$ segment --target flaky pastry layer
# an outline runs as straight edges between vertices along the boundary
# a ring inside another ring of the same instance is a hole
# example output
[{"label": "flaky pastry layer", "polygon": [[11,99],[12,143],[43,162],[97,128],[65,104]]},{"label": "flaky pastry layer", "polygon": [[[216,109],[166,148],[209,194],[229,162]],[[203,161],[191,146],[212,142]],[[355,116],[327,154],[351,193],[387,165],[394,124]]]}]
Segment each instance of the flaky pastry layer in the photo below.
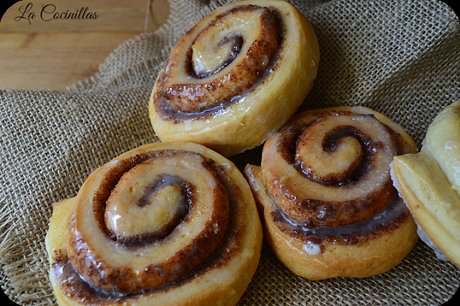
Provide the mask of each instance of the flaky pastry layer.
[{"label": "flaky pastry layer", "polygon": [[396,187],[405,200],[419,227],[421,233],[420,237],[434,250],[439,258],[449,260],[460,267],[460,199],[459,195],[460,185],[460,100],[448,106],[437,115],[428,129],[422,149],[418,154],[408,154],[395,157],[392,166],[393,175]]}]

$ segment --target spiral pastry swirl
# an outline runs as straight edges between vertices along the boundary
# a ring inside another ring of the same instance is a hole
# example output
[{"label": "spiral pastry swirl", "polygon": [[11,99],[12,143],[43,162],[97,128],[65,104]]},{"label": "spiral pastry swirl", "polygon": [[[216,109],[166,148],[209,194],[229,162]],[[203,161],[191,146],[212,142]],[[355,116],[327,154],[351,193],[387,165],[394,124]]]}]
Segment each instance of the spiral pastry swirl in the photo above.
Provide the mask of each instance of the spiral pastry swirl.
[{"label": "spiral pastry swirl", "polygon": [[[124,154],[97,170],[84,182],[76,198],[55,206],[47,239],[47,246],[51,263],[50,276],[59,305],[116,305],[128,302],[132,305],[148,305],[154,300],[157,305],[186,304],[192,297],[198,306],[217,299],[225,301],[224,305],[235,305],[245,290],[258,264],[262,238],[261,228],[252,194],[244,178],[231,162],[215,152],[200,145],[189,143],[160,143],[141,147]],[[65,241],[61,236],[64,231]]]},{"label": "spiral pastry swirl", "polygon": [[261,144],[270,132],[282,126],[301,104],[308,93],[316,76],[319,58],[319,51],[315,33],[306,19],[294,6],[287,2],[278,0],[261,1],[256,0],[232,3],[221,7],[199,22],[178,41],[159,75],[151,95],[149,107],[150,117],[154,129],[162,141],[185,140],[203,144],[227,156],[233,155]]},{"label": "spiral pastry swirl", "polygon": [[[381,114],[364,107],[340,107],[331,109],[309,111],[299,114],[277,133],[271,136],[264,145],[261,167],[246,165],[245,172],[264,216],[268,241],[275,253],[286,266],[299,275],[314,280],[340,276],[349,277],[364,277],[383,273],[401,261],[413,247],[417,239],[414,224],[409,212],[397,195],[390,176],[390,167],[393,157],[404,152],[415,152],[416,145],[403,129]],[[389,255],[387,248],[393,249]]]}]

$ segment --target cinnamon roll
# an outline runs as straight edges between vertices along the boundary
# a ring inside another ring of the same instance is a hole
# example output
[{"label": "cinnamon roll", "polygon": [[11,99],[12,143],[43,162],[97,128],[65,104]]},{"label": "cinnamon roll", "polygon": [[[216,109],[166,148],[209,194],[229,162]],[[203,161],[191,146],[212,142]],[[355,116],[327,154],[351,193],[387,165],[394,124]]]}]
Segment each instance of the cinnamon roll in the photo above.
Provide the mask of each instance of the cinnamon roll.
[{"label": "cinnamon roll", "polygon": [[317,280],[335,277],[367,277],[385,272],[400,262],[412,249],[418,238],[414,221],[393,186],[390,175],[390,164],[394,156],[402,153],[415,152],[416,146],[412,139],[402,128],[380,113],[364,107],[339,107],[302,112],[296,116],[278,132],[269,137],[263,147],[261,166],[246,165],[245,174],[256,198],[261,216],[264,221],[265,237],[277,257],[295,274],[311,280]]},{"label": "cinnamon roll", "polygon": [[460,100],[453,103],[440,112],[428,128],[421,151],[416,154],[407,154],[395,157],[392,164],[392,173],[396,187],[408,206],[416,221],[420,238],[434,250],[439,259],[448,260],[460,267]]},{"label": "cinnamon roll", "polygon": [[231,162],[219,154],[201,145],[189,143],[156,143],[138,148],[121,155],[97,170],[84,182],[76,197],[54,204],[50,227],[46,237],[46,244],[50,262],[50,278],[58,305],[236,305],[247,287],[258,265],[262,241],[262,229],[252,193],[243,175]]},{"label": "cinnamon roll", "polygon": [[297,109],[303,101],[313,85],[319,63],[319,47],[314,31],[304,15],[289,2],[278,0],[251,0],[232,3],[222,6],[200,21],[182,37],[171,51],[170,55],[158,77],[153,89],[149,104],[149,113],[153,128],[162,141],[189,141],[202,144],[228,156],[234,155],[263,143],[268,134],[280,128]]}]

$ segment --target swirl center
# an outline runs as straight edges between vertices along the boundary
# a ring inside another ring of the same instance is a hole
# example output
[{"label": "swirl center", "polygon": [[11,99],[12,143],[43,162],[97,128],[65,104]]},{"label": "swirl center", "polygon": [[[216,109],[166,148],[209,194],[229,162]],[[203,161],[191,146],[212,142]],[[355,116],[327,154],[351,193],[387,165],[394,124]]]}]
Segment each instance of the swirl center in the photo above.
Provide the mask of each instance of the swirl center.
[{"label": "swirl center", "polygon": [[397,151],[395,139],[390,129],[372,115],[330,112],[304,117],[285,130],[286,134],[278,138],[280,142],[273,147],[278,152],[283,164],[289,164],[284,168],[278,167],[277,162],[263,158],[264,177],[267,182],[277,182],[266,186],[268,191],[285,217],[295,224],[310,228],[321,226],[342,226],[361,222],[381,211],[391,200],[395,194],[390,177],[389,166]]},{"label": "swirl center", "polygon": [[207,25],[193,40],[184,53],[184,57],[173,57],[168,60],[164,69],[166,74],[160,78],[163,83],[159,85],[162,90],[155,99],[157,103],[168,104],[158,108],[177,112],[191,114],[201,113],[222,107],[230,102],[235,97],[252,88],[266,75],[265,71],[274,59],[282,40],[282,34],[277,16],[268,9],[252,5],[235,8],[218,16]]},{"label": "swirl center", "polygon": [[68,254],[74,268],[88,281],[101,290],[122,293],[137,293],[143,290],[156,289],[186,277],[195,269],[208,260],[220,247],[228,231],[230,222],[230,201],[225,187],[211,160],[198,153],[175,150],[163,150],[130,157],[104,167],[97,173],[96,186],[84,185],[93,190],[78,200],[74,207],[76,211],[69,218],[67,233]]},{"label": "swirl center", "polygon": [[364,169],[372,156],[371,151],[365,143],[367,138],[360,130],[350,125],[342,125],[333,117],[329,117],[314,123],[301,134],[298,141],[294,164],[301,173],[314,181],[330,185],[345,185],[357,181],[364,171],[359,169]]},{"label": "swirl center", "polygon": [[120,241],[135,241],[154,240],[164,238],[175,228],[188,212],[188,184],[178,177],[169,175],[163,175],[149,183],[149,173],[153,173],[155,166],[154,160],[148,160],[124,174],[108,199],[105,214],[105,223],[107,228],[113,239]]},{"label": "swirl center", "polygon": [[[236,57],[240,51],[243,43],[243,39],[240,34],[235,33],[224,37],[221,41],[217,43],[208,41],[211,39],[201,38],[205,35],[200,35],[193,45],[192,47],[193,53],[192,59],[194,71],[197,77],[202,78],[210,76],[210,75],[218,72],[232,62]],[[211,38],[215,38],[214,34]]]}]

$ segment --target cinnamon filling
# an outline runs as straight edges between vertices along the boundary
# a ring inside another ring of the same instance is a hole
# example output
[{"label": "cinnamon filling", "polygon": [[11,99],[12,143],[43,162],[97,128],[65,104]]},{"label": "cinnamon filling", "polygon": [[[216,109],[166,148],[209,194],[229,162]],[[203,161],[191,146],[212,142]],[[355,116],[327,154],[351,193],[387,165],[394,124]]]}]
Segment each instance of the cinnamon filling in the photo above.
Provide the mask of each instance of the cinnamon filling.
[{"label": "cinnamon filling", "polygon": [[281,231],[292,237],[300,240],[306,243],[311,243],[320,246],[324,243],[329,243],[345,245],[350,245],[357,244],[371,240],[385,233],[390,232],[400,226],[410,215],[410,214],[401,198],[395,197],[383,210],[371,218],[362,222],[341,227],[326,226],[311,228],[299,225],[293,223],[279,210],[272,212],[272,218]]},{"label": "cinnamon filling", "polygon": [[[315,171],[313,167],[307,165],[302,160],[302,156],[301,152],[297,153],[294,165],[303,175],[312,180],[324,184],[334,186],[343,186],[358,181],[363,174],[371,167],[372,155],[375,154],[377,145],[367,139],[371,139],[361,131],[350,125],[336,127],[330,131],[323,140],[322,147],[323,151],[329,154],[335,153],[344,147],[354,145],[350,142],[357,141],[355,156],[351,156],[352,160],[343,162],[347,166],[326,174],[320,174]],[[300,147],[305,146],[304,151],[308,150],[310,145],[301,143],[296,146],[300,152]],[[302,152],[307,155],[309,152]]]},{"label": "cinnamon filling", "polygon": [[[73,268],[86,280],[96,288],[103,291],[126,294],[135,294],[148,290],[155,290],[184,279],[199,267],[208,262],[221,247],[229,232],[230,222],[230,201],[227,191],[228,182],[222,182],[223,176],[220,169],[209,159],[197,153],[172,150],[164,150],[136,156],[120,161],[107,171],[90,204],[99,234],[95,235],[76,219],[80,209],[85,215],[87,210],[83,204],[77,203],[77,213],[70,216],[67,235],[68,251]],[[123,262],[130,263],[130,266],[118,265]]]},{"label": "cinnamon filling", "polygon": [[[235,8],[218,16],[203,30],[196,37],[186,53],[185,58],[171,57],[165,65],[164,73],[160,76],[156,85],[160,88],[154,97],[154,104],[157,112],[163,119],[172,120],[177,123],[187,119],[205,119],[222,111],[231,105],[241,100],[263,82],[266,77],[276,69],[280,51],[283,45],[284,29],[281,19],[275,8],[265,8],[252,5]],[[176,76],[181,74],[179,65],[184,65],[185,76]],[[245,23],[255,23],[249,26]]]},{"label": "cinnamon filling", "polygon": [[[225,52],[224,54],[215,56],[218,58],[219,62],[210,67],[206,64],[204,55],[199,54],[195,54],[199,51],[193,52],[193,46],[188,53],[186,67],[188,68],[188,72],[190,76],[194,76],[200,79],[209,77],[214,74],[218,72],[233,62],[240,52],[244,41],[244,39],[239,33],[235,33],[225,37],[213,48],[213,53],[218,53],[218,51]],[[222,61],[220,60],[225,59]]]},{"label": "cinnamon filling", "polygon": [[263,162],[264,177],[270,197],[276,205],[279,217],[274,216],[276,220],[285,220],[297,229],[288,229],[296,233],[299,229],[334,228],[341,228],[363,223],[384,211],[397,195],[391,180],[389,166],[393,157],[399,153],[394,136],[390,129],[371,115],[354,114],[349,112],[326,112],[312,115],[301,119],[280,131],[273,145],[277,147],[272,150],[287,164],[277,167],[278,162]]},{"label": "cinnamon filling", "polygon": [[[232,227],[228,232],[220,248],[203,264],[183,278],[177,281],[169,283],[162,287],[154,289],[145,289],[133,294],[124,294],[111,291],[101,290],[82,277],[75,269],[67,256],[54,257],[51,272],[52,277],[56,278],[65,295],[72,298],[72,300],[81,303],[90,303],[96,305],[119,304],[124,306],[127,302],[136,300],[141,295],[154,293],[158,291],[165,291],[171,288],[175,288],[192,281],[197,277],[206,272],[212,269],[217,269],[225,265],[239,249],[238,240],[241,239],[241,228]],[[235,211],[232,209],[232,220],[234,220],[234,215]]]},{"label": "cinnamon filling", "polygon": [[[131,205],[137,205],[138,219],[135,224],[130,224],[130,220],[124,220],[124,216],[130,213],[126,210],[122,211],[113,204],[116,200],[116,193],[112,192],[107,202],[105,213],[105,223],[112,239],[118,241],[136,245],[136,243],[144,243],[162,239],[169,235],[187,215],[194,202],[193,198],[194,190],[192,185],[177,176],[166,175],[162,175],[146,187],[139,199]],[[149,214],[145,214],[145,207],[148,205],[154,206]],[[128,187],[132,193],[132,186]],[[146,228],[141,228],[142,224]]]}]

